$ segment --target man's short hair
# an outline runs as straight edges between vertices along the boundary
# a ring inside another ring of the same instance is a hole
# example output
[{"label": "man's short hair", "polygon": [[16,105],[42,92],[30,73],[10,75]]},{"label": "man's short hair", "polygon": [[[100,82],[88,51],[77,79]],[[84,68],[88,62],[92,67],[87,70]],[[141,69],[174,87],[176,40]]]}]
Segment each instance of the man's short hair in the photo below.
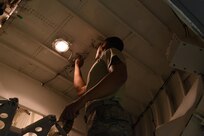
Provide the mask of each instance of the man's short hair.
[{"label": "man's short hair", "polygon": [[108,46],[108,47],[112,48],[110,47],[115,48],[119,50],[122,51],[124,47],[123,41],[119,38],[114,36],[115,37],[109,37],[105,39],[105,41]]}]

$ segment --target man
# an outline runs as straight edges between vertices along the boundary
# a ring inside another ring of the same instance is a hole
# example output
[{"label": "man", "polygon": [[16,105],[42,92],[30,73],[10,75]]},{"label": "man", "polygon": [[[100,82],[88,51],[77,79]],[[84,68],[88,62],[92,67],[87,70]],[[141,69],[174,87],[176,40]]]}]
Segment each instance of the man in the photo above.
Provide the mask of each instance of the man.
[{"label": "man", "polygon": [[88,136],[132,136],[131,120],[129,114],[124,110],[120,104],[120,92],[123,91],[123,86],[127,79],[127,70],[125,60],[122,54],[123,46],[124,46],[122,40],[117,37],[109,37],[99,46],[96,53],[95,62],[91,68],[88,74],[87,83],[84,82],[80,69],[83,63],[80,59],[76,59],[75,63],[74,76],[74,87],[76,88],[79,98],[67,106],[66,107],[61,115],[60,120],[65,123],[73,120],[77,115],[80,109],[85,106],[86,113],[85,120],[87,124],[88,130]]}]

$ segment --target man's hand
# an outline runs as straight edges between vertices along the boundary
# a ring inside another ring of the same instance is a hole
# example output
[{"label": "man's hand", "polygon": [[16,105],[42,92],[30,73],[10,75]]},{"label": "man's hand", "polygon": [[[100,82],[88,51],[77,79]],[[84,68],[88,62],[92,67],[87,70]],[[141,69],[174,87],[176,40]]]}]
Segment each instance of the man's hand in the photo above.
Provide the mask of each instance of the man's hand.
[{"label": "man's hand", "polygon": [[83,57],[78,57],[75,61],[75,66],[78,66],[80,68],[83,66],[84,62],[82,58]]},{"label": "man's hand", "polygon": [[[75,111],[77,110],[73,107],[75,107],[75,103],[73,103],[69,104],[68,106],[66,106],[61,115],[58,122],[59,124],[59,126],[61,126],[67,135],[69,133],[73,126],[74,120],[77,115],[78,112]],[[59,133],[61,132],[57,132],[57,136],[58,134]]]},{"label": "man's hand", "polygon": [[81,98],[78,99],[66,106],[61,115],[58,121],[59,125],[62,126],[63,130],[68,134],[69,132],[72,128],[74,121],[74,119],[78,116],[79,112],[79,111],[84,105],[83,99],[79,99]]},{"label": "man's hand", "polygon": [[77,101],[75,101],[66,106],[61,115],[59,121],[64,122],[71,120],[75,120],[73,119],[78,115],[79,111],[79,110],[78,106],[79,108]]}]

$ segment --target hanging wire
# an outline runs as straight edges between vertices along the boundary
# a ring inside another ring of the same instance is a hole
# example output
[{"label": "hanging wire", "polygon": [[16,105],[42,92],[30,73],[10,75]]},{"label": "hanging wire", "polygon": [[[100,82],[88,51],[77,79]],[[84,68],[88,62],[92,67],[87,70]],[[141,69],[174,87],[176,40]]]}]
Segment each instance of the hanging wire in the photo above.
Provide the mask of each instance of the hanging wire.
[{"label": "hanging wire", "polygon": [[141,119],[148,110],[149,109],[151,109],[152,115],[153,113],[153,112],[151,108],[151,107],[159,95],[160,93],[164,88],[175,73],[174,69],[170,74],[169,76],[162,85],[157,92],[153,98],[148,104],[144,110],[138,117],[138,118],[134,124],[133,123],[133,128],[135,128]]},{"label": "hanging wire", "polygon": [[155,123],[154,115],[152,107],[150,107],[152,117],[152,121],[154,128],[153,135],[156,136],[155,132],[157,131],[155,131],[156,125],[156,121]]},{"label": "hanging wire", "polygon": [[44,82],[41,82],[42,87],[43,86],[57,78],[60,74],[61,76],[64,71],[66,74],[66,70],[71,67],[70,65],[70,61],[73,55],[72,50],[71,53],[68,59],[68,64],[59,72],[53,77],[50,79]]},{"label": "hanging wire", "polygon": [[68,64],[59,72],[53,77],[50,79],[44,82],[41,82],[42,87],[43,86],[57,78],[58,76],[63,74],[63,73],[68,76],[68,74],[67,70],[69,69],[69,73],[71,73],[72,72],[74,67],[75,61],[77,58],[80,58],[84,60],[88,54],[89,53],[79,53],[81,54],[77,53],[76,52],[75,57],[73,57],[73,54],[71,50],[71,54],[68,59]]}]

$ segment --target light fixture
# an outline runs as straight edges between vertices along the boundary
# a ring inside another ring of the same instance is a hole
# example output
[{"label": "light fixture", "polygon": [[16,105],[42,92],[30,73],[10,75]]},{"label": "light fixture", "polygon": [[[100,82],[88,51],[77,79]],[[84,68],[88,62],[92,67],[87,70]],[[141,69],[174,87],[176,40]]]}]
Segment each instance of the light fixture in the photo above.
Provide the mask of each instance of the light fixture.
[{"label": "light fixture", "polygon": [[53,48],[58,52],[63,53],[61,52],[66,52],[69,48],[70,43],[69,42],[64,40],[65,39],[60,38],[58,39],[56,39],[53,43]]}]

